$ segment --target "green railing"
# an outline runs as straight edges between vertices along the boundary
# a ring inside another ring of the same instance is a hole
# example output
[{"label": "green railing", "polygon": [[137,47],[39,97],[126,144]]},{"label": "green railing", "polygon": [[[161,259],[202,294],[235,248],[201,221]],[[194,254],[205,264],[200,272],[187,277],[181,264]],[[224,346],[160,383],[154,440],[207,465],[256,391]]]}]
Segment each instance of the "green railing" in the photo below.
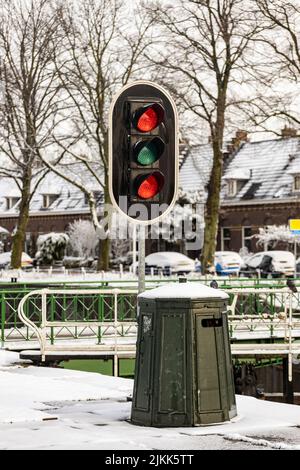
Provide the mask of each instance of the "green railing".
[{"label": "green railing", "polygon": [[[91,322],[96,321],[100,322],[113,321],[115,310],[115,302],[113,294],[104,293],[86,294],[80,294],[80,289],[76,289],[77,294],[68,295],[63,293],[57,294],[53,293],[47,297],[47,318],[51,321],[68,322],[72,321],[79,322]],[[14,289],[2,291],[0,295],[1,323],[1,343],[12,342],[21,340],[28,341],[36,338],[32,330],[24,325],[19,318],[18,313],[18,308],[21,301],[27,294],[34,291],[34,289]],[[118,295],[117,309],[119,322],[136,321],[136,307],[137,297],[136,293],[122,292]],[[42,323],[42,301],[40,295],[33,295],[29,297],[24,306],[24,312],[29,320],[38,326]],[[69,331],[70,336],[77,338],[89,333],[87,332],[76,330]],[[62,335],[61,328],[58,332],[53,329],[51,332],[51,341],[54,342],[56,335]],[[98,339],[101,340],[102,333],[99,328],[98,333]]]},{"label": "green railing", "polygon": [[[0,339],[1,343],[23,340],[32,340],[33,332],[23,325],[18,316],[18,307],[21,300],[29,293],[38,288],[50,287],[57,290],[76,289],[76,295],[54,294],[47,296],[47,316],[54,321],[99,321],[112,319],[114,314],[114,302],[113,295],[99,293],[92,295],[80,294],[84,289],[106,291],[116,284],[116,281],[104,281],[99,283],[95,282],[82,283],[66,282],[43,285],[43,283],[17,284],[0,284],[0,306],[1,324]],[[276,315],[284,310],[284,297],[281,293],[286,285],[285,280],[259,283],[257,279],[248,279],[246,283],[238,279],[218,279],[219,287],[228,291],[231,305],[233,303],[236,290],[240,291],[235,304],[235,314],[243,316],[252,315]],[[127,293],[132,287],[127,281],[118,281],[118,317],[120,321],[135,320],[136,316],[136,293]],[[29,298],[24,307],[26,315],[33,323],[39,325],[41,321],[41,297],[37,295]],[[147,288],[151,288],[171,281],[165,280],[147,282]],[[294,310],[297,315],[298,308],[298,294],[295,294],[294,305]],[[202,279],[202,282],[209,284],[212,278]],[[262,288],[268,288],[268,293],[262,294]],[[56,332],[52,331],[52,340],[54,341]],[[246,293],[250,286],[252,292]],[[102,333],[99,331],[99,341]],[[133,287],[136,289],[136,280]]]}]

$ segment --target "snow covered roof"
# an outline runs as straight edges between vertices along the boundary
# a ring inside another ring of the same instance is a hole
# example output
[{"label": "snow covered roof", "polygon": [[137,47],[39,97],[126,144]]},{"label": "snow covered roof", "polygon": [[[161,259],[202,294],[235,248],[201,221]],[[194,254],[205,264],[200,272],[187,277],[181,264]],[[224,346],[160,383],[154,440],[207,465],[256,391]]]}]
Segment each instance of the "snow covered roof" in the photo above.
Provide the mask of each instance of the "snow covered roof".
[{"label": "snow covered roof", "polygon": [[[262,141],[261,142],[245,143],[235,155],[227,166],[223,179],[228,181],[237,169],[243,174],[250,174],[250,178],[240,187],[238,192],[232,200],[246,201],[256,199],[270,199],[294,197],[293,190],[293,181],[292,170],[298,168],[300,174],[300,139],[297,137],[294,138]],[[226,187],[222,188],[222,200],[228,200]]]},{"label": "snow covered roof", "polygon": [[[223,185],[221,196],[223,202],[229,201],[247,201],[255,199],[266,199],[295,198],[293,191],[293,176],[300,173],[300,137],[279,139],[256,142],[246,142],[231,156],[226,164],[223,178]],[[206,189],[212,169],[213,153],[210,143],[191,147],[180,170],[180,187],[186,194],[194,194],[199,191],[203,193],[203,200],[205,200]],[[244,183],[238,186],[238,193],[233,197],[227,197],[227,180],[237,180]]]},{"label": "snow covered roof", "polygon": [[180,180],[179,184],[181,189],[186,193],[203,192],[203,198],[205,193],[205,189],[209,181],[213,162],[213,152],[210,144],[204,144],[191,147],[180,170]]},{"label": "snow covered roof", "polygon": [[300,174],[300,154],[290,158],[294,159],[293,160],[288,171],[287,172],[288,174],[295,175]]},{"label": "snow covered roof", "polygon": [[248,181],[251,177],[251,171],[250,169],[232,168],[232,170],[224,175],[223,180],[235,180],[244,181],[242,180]]},{"label": "snow covered roof", "polygon": [[[31,213],[50,211],[51,212],[59,212],[63,211],[74,212],[90,211],[84,196],[81,190],[53,172],[49,172],[45,177],[40,184],[31,201],[30,210]],[[101,206],[103,199],[101,188],[96,180],[92,177],[91,173],[86,171],[83,165],[78,164],[76,165],[71,165],[68,169],[64,168],[63,171],[67,171],[70,178],[82,184],[88,189],[99,193],[97,200],[99,206]],[[6,198],[10,197],[20,198],[20,191],[15,182],[11,179],[2,177],[0,180],[0,215],[7,214],[13,215],[17,213],[19,204],[15,204],[11,209],[7,210]],[[51,202],[49,207],[45,210],[43,196],[50,195],[57,196]]]},{"label": "snow covered roof", "polygon": [[181,143],[179,147],[179,164],[180,168],[181,168],[185,161],[189,152],[189,148],[188,144]]},{"label": "snow covered roof", "polygon": [[[229,158],[223,177],[223,187],[221,195],[223,203],[236,201],[245,202],[255,199],[266,199],[295,198],[293,191],[293,179],[295,174],[300,174],[300,137],[263,141],[262,142],[244,143],[238,151]],[[83,193],[75,186],[53,173],[49,173],[41,183],[31,202],[30,213],[45,212],[89,213],[89,209]],[[210,144],[196,145],[189,148],[183,143],[180,150],[181,157],[180,184],[181,191],[191,197],[197,195],[197,202],[205,202],[206,196],[206,190],[212,169],[213,159],[213,152]],[[63,170],[68,172],[70,177],[81,183],[90,190],[97,191],[97,203],[101,207],[103,200],[103,194],[98,182],[81,164],[71,164]],[[20,190],[12,179],[2,177],[0,181],[0,215],[16,215],[18,211],[18,202],[8,211],[6,198],[20,198]],[[238,193],[233,197],[228,198],[227,193],[226,182],[231,179],[236,179],[243,183],[238,185]],[[44,209],[43,195],[50,195],[57,196],[51,201],[50,208]],[[94,171],[100,176],[102,171],[100,167]]]},{"label": "snow covered roof", "polygon": [[141,299],[166,299],[171,298],[176,299],[180,298],[189,299],[199,299],[203,298],[205,299],[209,298],[214,299],[227,299],[230,297],[226,293],[220,290],[211,288],[203,284],[197,283],[185,283],[181,284],[173,283],[166,286],[159,287],[157,288],[143,293],[138,296]]}]

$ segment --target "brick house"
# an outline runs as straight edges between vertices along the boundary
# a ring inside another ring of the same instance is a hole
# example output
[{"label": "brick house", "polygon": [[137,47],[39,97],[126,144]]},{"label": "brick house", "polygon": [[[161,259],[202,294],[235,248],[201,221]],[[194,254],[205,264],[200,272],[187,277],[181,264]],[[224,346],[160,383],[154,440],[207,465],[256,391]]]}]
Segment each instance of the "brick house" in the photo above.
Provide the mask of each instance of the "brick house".
[{"label": "brick house", "polygon": [[[262,247],[258,247],[254,235],[258,232],[260,227],[268,225],[287,225],[290,218],[300,218],[300,138],[293,129],[285,128],[282,132],[282,138],[274,140],[267,140],[259,142],[249,142],[246,132],[238,131],[236,136],[228,146],[225,152],[225,162],[221,198],[221,204],[218,243],[217,250],[228,250],[237,251],[246,246],[250,252],[262,251]],[[212,155],[211,146],[207,145],[193,147],[187,156],[181,170],[181,186],[186,191],[196,191],[207,184],[212,166]]]},{"label": "brick house", "polygon": [[[276,225],[287,224],[290,218],[300,218],[300,139],[293,129],[285,128],[281,139],[249,142],[246,132],[239,130],[226,149],[224,173],[222,186],[220,218],[218,241],[218,249],[238,251],[243,247],[247,247],[251,252],[262,251],[262,247],[257,247],[254,235],[258,233],[258,229],[267,225]],[[65,232],[72,221],[79,219],[91,219],[88,204],[83,193],[71,184],[54,174],[48,174],[41,184],[32,200],[25,249],[29,253],[34,255],[38,235],[50,232]],[[200,194],[200,203],[205,204],[205,188],[208,182],[212,166],[212,149],[210,144],[189,147],[182,145],[181,152],[180,187],[185,194]],[[20,200],[20,191],[11,179],[0,178],[0,225],[11,233],[15,228]],[[86,184],[95,194],[98,201],[100,215],[103,200],[103,196],[97,182],[92,180],[90,174],[85,177],[82,168],[74,171],[86,179]],[[162,239],[148,245],[148,251],[180,249],[184,251],[184,245],[173,247]],[[5,241],[4,250],[10,250],[11,237],[1,236]],[[198,256],[196,252],[190,256]]]},{"label": "brick house", "polygon": [[237,251],[244,246],[253,252],[262,250],[257,246],[255,238],[250,238],[257,233],[260,227],[268,225],[288,225],[289,219],[294,218],[300,218],[300,138],[287,135],[280,139],[257,142],[245,142],[231,159],[227,163],[223,178],[222,201],[220,216],[220,227],[218,243],[220,249],[225,250],[227,249]]},{"label": "brick house", "polygon": [[[67,232],[69,224],[79,219],[90,219],[90,213],[87,199],[83,193],[73,185],[53,173],[48,173],[43,181],[42,181],[32,199],[30,206],[30,218],[27,229],[25,247],[25,251],[34,257],[36,250],[36,242],[39,235],[51,232]],[[0,178],[0,226],[12,233],[16,225],[20,201],[20,192],[17,186],[12,179],[4,178]],[[84,174],[83,168],[73,168],[71,172],[80,174],[81,182],[85,178],[86,187],[93,191],[99,204],[99,214],[103,200],[103,196],[98,184],[92,178],[90,174]],[[5,251],[9,251],[11,246],[11,236],[2,236]]]}]

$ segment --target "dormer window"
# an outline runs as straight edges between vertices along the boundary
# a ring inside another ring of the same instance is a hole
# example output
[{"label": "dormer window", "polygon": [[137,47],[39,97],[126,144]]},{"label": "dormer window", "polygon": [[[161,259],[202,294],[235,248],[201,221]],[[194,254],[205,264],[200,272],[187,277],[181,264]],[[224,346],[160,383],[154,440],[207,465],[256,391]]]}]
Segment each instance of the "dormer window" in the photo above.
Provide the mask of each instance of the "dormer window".
[{"label": "dormer window", "polygon": [[20,198],[18,197],[6,197],[6,210],[10,210],[16,206],[20,200]]},{"label": "dormer window", "polygon": [[57,200],[58,196],[59,195],[53,194],[44,194],[43,197],[43,209],[47,209],[50,208],[53,203]]},{"label": "dormer window", "polygon": [[232,168],[225,175],[222,179],[227,183],[227,197],[235,197],[241,190],[244,186],[252,177],[252,172],[250,169],[246,169]]},{"label": "dormer window", "polygon": [[245,184],[245,181],[243,181],[235,179],[232,179],[227,181],[227,196],[230,197],[235,197]]},{"label": "dormer window", "polygon": [[237,180],[229,180],[228,183],[228,189],[227,193],[228,197],[234,197],[237,193]]},{"label": "dormer window", "polygon": [[294,175],[294,185],[293,190],[296,192],[300,192],[300,174],[296,174],[298,175]]}]

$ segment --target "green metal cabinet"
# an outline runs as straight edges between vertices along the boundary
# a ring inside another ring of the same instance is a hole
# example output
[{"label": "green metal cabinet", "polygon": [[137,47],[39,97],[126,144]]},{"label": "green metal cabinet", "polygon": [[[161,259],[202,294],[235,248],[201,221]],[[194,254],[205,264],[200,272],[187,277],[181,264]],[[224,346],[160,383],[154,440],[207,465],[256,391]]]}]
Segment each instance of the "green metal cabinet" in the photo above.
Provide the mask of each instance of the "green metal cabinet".
[{"label": "green metal cabinet", "polygon": [[233,375],[226,311],[228,295],[220,291],[200,285],[192,287],[188,284],[181,285],[177,284],[173,286],[162,287],[140,295],[138,300],[139,318],[139,325],[135,379],[132,413],[132,423],[139,425],[165,427],[195,426],[228,421],[236,415]]}]

